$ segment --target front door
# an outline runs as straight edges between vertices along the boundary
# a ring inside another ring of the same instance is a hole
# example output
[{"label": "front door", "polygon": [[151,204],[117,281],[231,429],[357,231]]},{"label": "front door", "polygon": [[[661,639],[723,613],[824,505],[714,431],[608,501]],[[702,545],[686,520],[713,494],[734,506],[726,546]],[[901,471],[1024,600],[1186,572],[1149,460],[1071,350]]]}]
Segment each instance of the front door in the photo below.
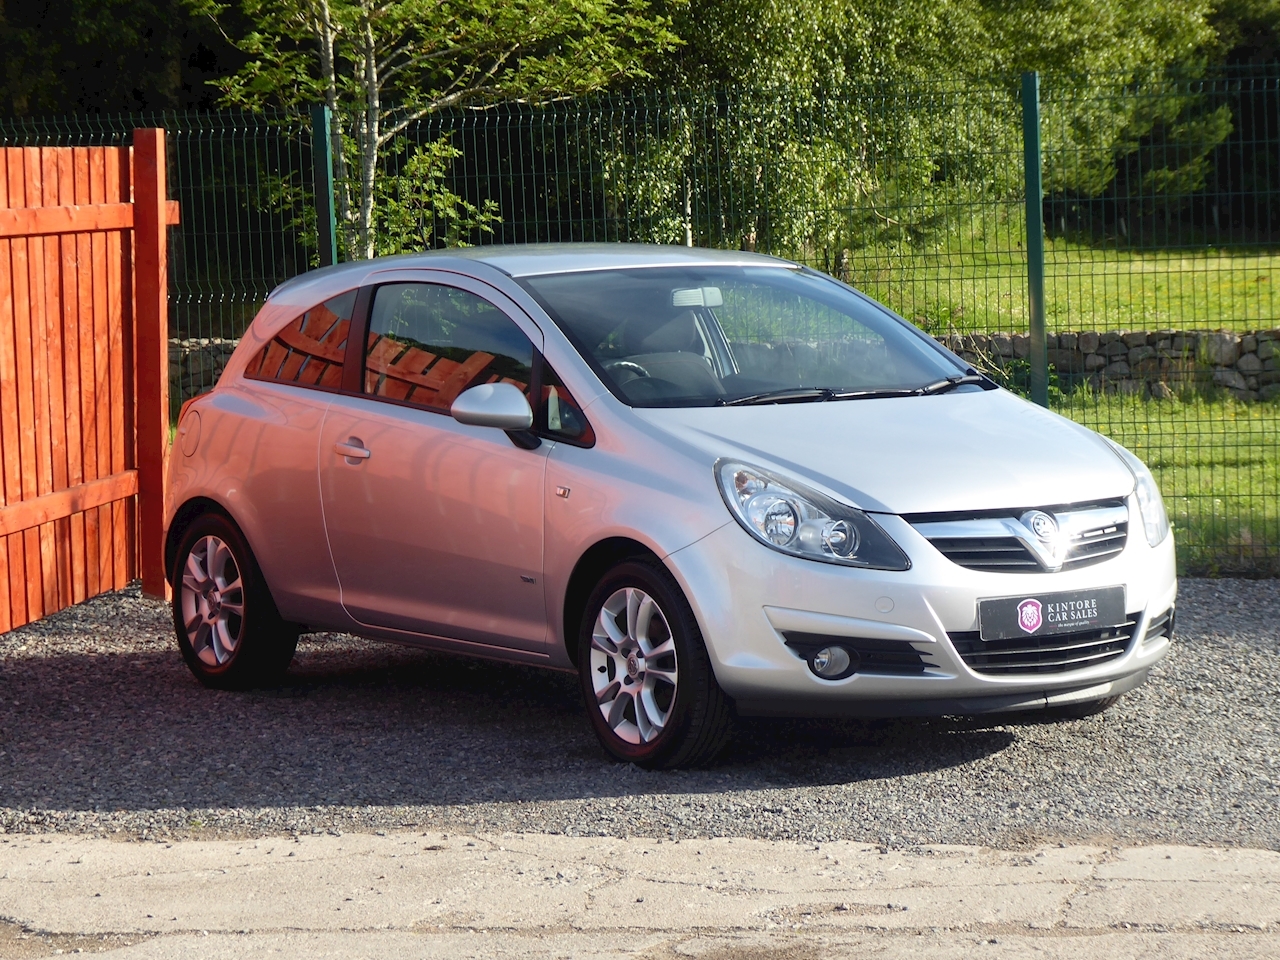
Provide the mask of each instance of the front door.
[{"label": "front door", "polygon": [[505,298],[480,284],[455,279],[447,283],[387,283],[374,290],[369,318],[361,395],[335,396],[326,415],[319,447],[320,486],[330,549],[346,611],[358,622],[372,626],[541,652],[547,633],[542,583],[543,491],[547,444],[531,451],[516,446],[502,430],[460,424],[448,414],[453,400],[469,386],[503,379],[529,389],[537,332]]}]

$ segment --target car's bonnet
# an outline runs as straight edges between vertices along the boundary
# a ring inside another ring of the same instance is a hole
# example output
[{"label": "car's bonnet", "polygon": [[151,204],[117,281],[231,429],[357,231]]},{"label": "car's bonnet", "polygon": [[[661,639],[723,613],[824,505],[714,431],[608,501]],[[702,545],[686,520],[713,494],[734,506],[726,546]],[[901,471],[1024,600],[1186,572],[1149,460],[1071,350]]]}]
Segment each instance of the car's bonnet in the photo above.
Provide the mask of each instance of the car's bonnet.
[{"label": "car's bonnet", "polygon": [[705,451],[712,457],[741,457],[744,461],[782,469],[797,478],[826,487],[867,510],[897,513],[921,513],[1020,508],[1076,503],[1125,496],[1134,488],[1134,478],[1098,435],[1001,390],[920,397],[734,407],[636,410],[644,419]]}]

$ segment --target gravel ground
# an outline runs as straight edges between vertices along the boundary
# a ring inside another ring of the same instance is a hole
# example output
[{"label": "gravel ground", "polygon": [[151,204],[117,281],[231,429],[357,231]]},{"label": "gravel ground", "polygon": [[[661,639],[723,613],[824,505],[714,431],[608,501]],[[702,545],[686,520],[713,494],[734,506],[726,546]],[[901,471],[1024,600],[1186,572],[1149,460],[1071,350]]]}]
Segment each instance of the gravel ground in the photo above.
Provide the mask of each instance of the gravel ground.
[{"label": "gravel ground", "polygon": [[593,739],[572,676],[472,661],[334,635],[305,638],[286,682],[278,689],[236,694],[202,689],[177,654],[167,607],[128,591],[97,599],[0,638],[0,832],[74,831],[160,839],[421,828],[675,837],[710,835],[821,840],[843,838],[894,846],[927,843],[1017,844],[1055,839],[1241,845],[1280,850],[1280,581],[1183,580],[1175,648],[1148,682],[1103,716],[1061,724],[948,718],[877,721],[750,721],[726,755],[710,770],[653,773],[609,762]]}]

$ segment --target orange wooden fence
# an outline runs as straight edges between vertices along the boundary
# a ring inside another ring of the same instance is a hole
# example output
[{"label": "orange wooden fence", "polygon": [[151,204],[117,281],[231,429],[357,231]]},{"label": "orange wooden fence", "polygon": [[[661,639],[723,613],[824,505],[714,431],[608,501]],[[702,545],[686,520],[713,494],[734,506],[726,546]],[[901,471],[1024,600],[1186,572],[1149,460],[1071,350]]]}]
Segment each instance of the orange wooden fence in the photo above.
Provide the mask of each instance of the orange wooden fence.
[{"label": "orange wooden fence", "polygon": [[62,148],[9,148],[0,150],[0,631],[5,631],[141,577],[146,593],[164,594],[162,529],[164,468],[168,445],[166,223],[177,223],[177,204],[165,200],[164,132],[138,129],[132,147]]}]

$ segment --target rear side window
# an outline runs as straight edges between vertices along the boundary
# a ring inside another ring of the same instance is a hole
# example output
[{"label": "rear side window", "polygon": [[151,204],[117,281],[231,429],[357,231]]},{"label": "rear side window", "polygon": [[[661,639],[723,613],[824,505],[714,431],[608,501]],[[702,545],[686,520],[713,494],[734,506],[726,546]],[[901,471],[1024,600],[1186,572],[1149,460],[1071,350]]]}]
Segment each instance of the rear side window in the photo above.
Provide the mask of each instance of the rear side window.
[{"label": "rear side window", "polygon": [[249,363],[245,375],[257,379],[337,389],[341,387],[344,356],[356,294],[354,290],[333,298],[306,312],[283,328]]},{"label": "rear side window", "polygon": [[489,302],[464,290],[435,284],[407,283],[383,285],[377,289],[371,312],[364,375],[364,392],[446,413],[459,393],[474,385],[499,381],[512,383],[528,395],[533,359],[533,344],[505,314]]}]

